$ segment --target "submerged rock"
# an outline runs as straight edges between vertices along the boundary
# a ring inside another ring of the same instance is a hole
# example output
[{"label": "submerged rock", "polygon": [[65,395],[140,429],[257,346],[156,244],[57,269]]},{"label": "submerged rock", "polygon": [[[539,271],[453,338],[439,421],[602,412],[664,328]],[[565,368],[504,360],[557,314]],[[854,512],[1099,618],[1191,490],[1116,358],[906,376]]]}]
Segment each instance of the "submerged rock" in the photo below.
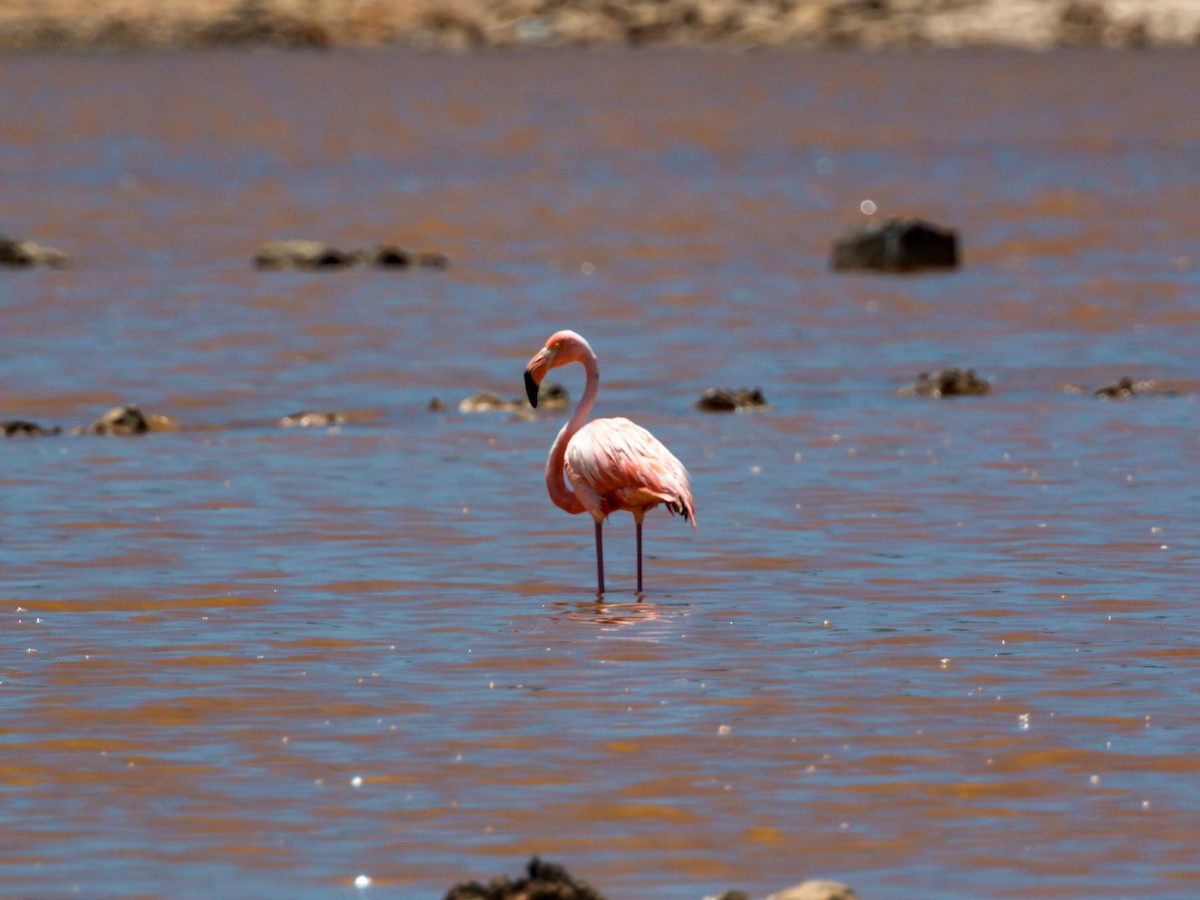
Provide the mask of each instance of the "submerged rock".
[{"label": "submerged rock", "polygon": [[[538,398],[538,409],[555,410],[562,409],[568,406],[570,401],[569,395],[565,387],[558,383],[544,383],[539,387]],[[526,398],[522,398],[522,406],[527,407],[528,403]]]},{"label": "submerged rock", "polygon": [[725,388],[710,388],[704,392],[696,404],[697,408],[706,412],[732,412],[765,406],[766,402],[760,387],[731,389]]},{"label": "submerged rock", "polygon": [[49,267],[63,267],[67,261],[66,254],[57,249],[0,234],[0,265],[21,268],[44,266]]},{"label": "submerged rock", "polygon": [[[507,400],[492,392],[478,392],[463,399],[458,405],[459,412],[466,414],[476,413],[532,410],[526,398]],[[546,382],[539,387],[538,398],[538,410],[546,409],[555,410],[565,408],[569,403],[569,394],[561,384]]]},{"label": "submerged rock", "polygon": [[908,272],[932,268],[954,268],[959,265],[957,233],[952,230],[915,218],[887,218],[855,228],[835,240],[831,256],[831,267],[836,270],[871,270],[891,272]]},{"label": "submerged rock", "polygon": [[266,242],[260,249],[254,258],[255,268],[270,270],[343,268],[353,264],[356,260],[354,254],[345,252],[318,241],[296,239]]},{"label": "submerged rock", "polygon": [[1097,397],[1103,399],[1129,399],[1138,395],[1150,393],[1169,396],[1177,394],[1180,383],[1164,383],[1154,380],[1135,380],[1129,377],[1123,377],[1113,384],[1099,388],[1093,394]]},{"label": "submerged rock", "polygon": [[477,392],[461,400],[457,407],[460,413],[466,414],[501,411],[511,411],[520,407],[520,402],[515,400],[510,401],[490,392]]},{"label": "submerged rock", "polygon": [[341,426],[347,422],[347,417],[343,414],[335,412],[320,412],[302,411],[282,417],[279,421],[281,427],[323,428]]},{"label": "submerged rock", "polygon": [[423,251],[418,253],[393,244],[380,244],[364,248],[343,250],[318,241],[296,239],[266,242],[254,257],[254,264],[258,269],[273,270],[310,270],[346,268],[359,265],[391,269],[406,269],[414,267],[446,269],[450,262],[443,253]]},{"label": "submerged rock", "polygon": [[528,862],[525,876],[513,881],[503,876],[492,880],[485,885],[478,882],[463,882],[451,888],[445,896],[445,900],[605,900],[604,896],[585,883],[572,877],[564,867],[540,860],[536,855]]},{"label": "submerged rock", "polygon": [[43,436],[60,434],[63,430],[57,426],[46,428],[36,423],[24,420],[6,420],[0,423],[0,429],[6,437],[23,436]]},{"label": "submerged rock", "polygon": [[1133,397],[1139,392],[1132,378],[1127,377],[1123,377],[1115,383],[1098,389],[1094,392],[1095,396],[1102,399],[1127,399]]},{"label": "submerged rock", "polygon": [[112,408],[82,431],[87,434],[116,436],[137,435],[147,433],[150,429],[146,416],[137,406],[125,405]]},{"label": "submerged rock", "polygon": [[776,893],[769,895],[765,900],[858,900],[858,895],[848,886],[843,883],[831,880],[813,879]]},{"label": "submerged rock", "polygon": [[952,396],[983,396],[991,391],[991,384],[978,376],[973,369],[948,368],[932,373],[923,372],[919,374],[915,383],[900,389],[899,396],[917,396],[937,398]]},{"label": "submerged rock", "polygon": [[429,251],[413,251],[393,244],[382,244],[353,251],[354,258],[363,264],[380,268],[397,268],[406,269],[412,267],[432,268],[441,270],[448,267],[449,259],[444,253]]},{"label": "submerged rock", "polygon": [[383,244],[354,251],[354,255],[357,260],[367,265],[382,268],[408,268],[415,264],[414,254],[410,251],[396,245]]}]

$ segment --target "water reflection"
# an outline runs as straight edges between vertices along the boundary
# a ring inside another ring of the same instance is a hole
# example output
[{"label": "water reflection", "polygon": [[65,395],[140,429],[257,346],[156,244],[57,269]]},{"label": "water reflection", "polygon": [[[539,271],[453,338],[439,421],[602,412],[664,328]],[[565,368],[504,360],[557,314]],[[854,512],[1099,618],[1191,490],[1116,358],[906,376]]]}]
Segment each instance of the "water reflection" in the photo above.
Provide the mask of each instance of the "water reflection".
[{"label": "water reflection", "polygon": [[[636,602],[584,602],[556,601],[545,604],[551,610],[553,619],[596,628],[605,631],[615,632],[635,626],[642,626],[657,622],[664,625],[669,623],[665,620],[682,619],[689,614],[687,604],[668,606],[649,600],[639,598]],[[639,628],[633,634],[625,633],[626,637],[639,640],[659,640],[658,635],[665,634],[662,628],[654,629]]]}]

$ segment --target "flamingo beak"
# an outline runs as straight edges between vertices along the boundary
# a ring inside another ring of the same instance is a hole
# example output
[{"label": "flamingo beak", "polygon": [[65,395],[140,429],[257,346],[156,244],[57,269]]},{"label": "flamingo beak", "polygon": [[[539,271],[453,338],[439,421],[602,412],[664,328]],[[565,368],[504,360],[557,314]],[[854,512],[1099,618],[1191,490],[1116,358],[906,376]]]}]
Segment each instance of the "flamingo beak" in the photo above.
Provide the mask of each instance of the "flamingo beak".
[{"label": "flamingo beak", "polygon": [[541,382],[553,364],[555,355],[555,349],[546,346],[532,358],[527,366],[525,373],[525,384],[527,396],[532,407],[536,408],[538,400],[538,389]]},{"label": "flamingo beak", "polygon": [[538,400],[539,386],[531,371],[527,369],[524,374],[526,393],[530,403],[533,408],[537,407]]}]

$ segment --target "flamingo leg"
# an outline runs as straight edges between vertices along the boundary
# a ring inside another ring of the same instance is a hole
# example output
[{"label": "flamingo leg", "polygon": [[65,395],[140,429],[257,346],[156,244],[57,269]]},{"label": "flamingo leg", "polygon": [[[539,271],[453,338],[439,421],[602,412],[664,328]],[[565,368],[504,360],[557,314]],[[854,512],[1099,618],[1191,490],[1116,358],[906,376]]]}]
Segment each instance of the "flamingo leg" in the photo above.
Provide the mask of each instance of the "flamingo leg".
[{"label": "flamingo leg", "polygon": [[595,533],[597,564],[598,584],[598,593],[603,594],[605,590],[604,583],[603,549],[602,534],[602,523],[599,521],[595,521]]},{"label": "flamingo leg", "polygon": [[642,565],[642,522],[639,518],[636,522],[637,571],[637,592],[641,595],[643,588]]}]

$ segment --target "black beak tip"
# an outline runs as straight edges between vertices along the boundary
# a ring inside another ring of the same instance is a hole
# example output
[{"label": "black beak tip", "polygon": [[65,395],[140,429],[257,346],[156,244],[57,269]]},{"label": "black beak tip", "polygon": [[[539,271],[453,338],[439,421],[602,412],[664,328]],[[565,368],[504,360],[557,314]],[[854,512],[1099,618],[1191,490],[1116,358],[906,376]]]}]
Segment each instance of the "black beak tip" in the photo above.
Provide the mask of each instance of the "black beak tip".
[{"label": "black beak tip", "polygon": [[536,409],[538,402],[539,386],[528,369],[524,374],[526,393],[531,406]]}]

